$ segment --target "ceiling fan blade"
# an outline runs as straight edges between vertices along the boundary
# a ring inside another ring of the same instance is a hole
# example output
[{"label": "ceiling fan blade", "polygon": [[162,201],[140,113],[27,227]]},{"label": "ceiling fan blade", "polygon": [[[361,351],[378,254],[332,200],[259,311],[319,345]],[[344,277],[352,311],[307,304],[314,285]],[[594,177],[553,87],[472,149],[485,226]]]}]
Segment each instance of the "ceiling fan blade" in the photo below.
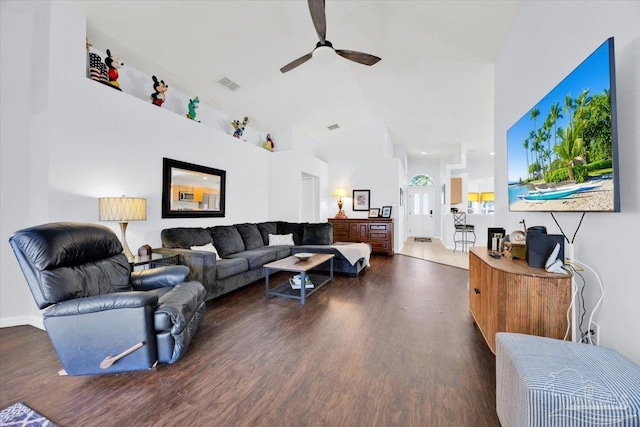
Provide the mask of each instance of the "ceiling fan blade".
[{"label": "ceiling fan blade", "polygon": [[311,14],[312,20],[321,43],[325,43],[326,31],[326,24],[325,7],[324,0],[308,0],[309,9]]},{"label": "ceiling fan blade", "polygon": [[311,52],[295,60],[281,68],[280,70],[283,74],[297,67],[312,58],[312,52]]},{"label": "ceiling fan blade", "polygon": [[365,53],[347,50],[336,50],[336,53],[342,57],[347,59],[361,64],[370,66],[375,64],[381,60],[379,57]]}]

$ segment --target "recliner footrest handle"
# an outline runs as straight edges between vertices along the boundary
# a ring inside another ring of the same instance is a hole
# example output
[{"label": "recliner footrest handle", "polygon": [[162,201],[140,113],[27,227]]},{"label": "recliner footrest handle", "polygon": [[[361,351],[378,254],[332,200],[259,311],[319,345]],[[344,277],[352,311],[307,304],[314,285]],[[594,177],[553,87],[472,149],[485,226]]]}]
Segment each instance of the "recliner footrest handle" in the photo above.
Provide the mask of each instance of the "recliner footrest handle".
[{"label": "recliner footrest handle", "polygon": [[107,369],[113,365],[117,361],[140,348],[144,346],[145,342],[140,342],[119,354],[115,356],[107,356],[100,364],[100,369]]}]

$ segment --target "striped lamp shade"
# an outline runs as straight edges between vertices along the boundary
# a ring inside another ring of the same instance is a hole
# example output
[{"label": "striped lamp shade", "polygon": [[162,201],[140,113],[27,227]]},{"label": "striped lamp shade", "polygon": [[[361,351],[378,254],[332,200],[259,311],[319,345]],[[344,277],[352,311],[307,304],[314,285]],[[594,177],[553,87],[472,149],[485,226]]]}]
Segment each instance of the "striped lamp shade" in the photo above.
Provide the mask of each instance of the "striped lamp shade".
[{"label": "striped lamp shade", "polygon": [[123,197],[109,197],[99,198],[99,219],[102,221],[118,221],[123,222],[139,220],[146,220],[146,199],[144,198]]}]

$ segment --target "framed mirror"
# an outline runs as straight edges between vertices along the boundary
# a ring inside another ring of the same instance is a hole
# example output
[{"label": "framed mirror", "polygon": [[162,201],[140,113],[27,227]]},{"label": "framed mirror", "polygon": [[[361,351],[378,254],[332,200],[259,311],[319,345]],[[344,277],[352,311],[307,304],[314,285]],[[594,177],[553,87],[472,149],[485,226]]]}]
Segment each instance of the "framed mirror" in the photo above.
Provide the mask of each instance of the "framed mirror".
[{"label": "framed mirror", "polygon": [[166,158],[163,159],[162,219],[163,218],[225,217],[225,194],[226,172],[222,170]]}]

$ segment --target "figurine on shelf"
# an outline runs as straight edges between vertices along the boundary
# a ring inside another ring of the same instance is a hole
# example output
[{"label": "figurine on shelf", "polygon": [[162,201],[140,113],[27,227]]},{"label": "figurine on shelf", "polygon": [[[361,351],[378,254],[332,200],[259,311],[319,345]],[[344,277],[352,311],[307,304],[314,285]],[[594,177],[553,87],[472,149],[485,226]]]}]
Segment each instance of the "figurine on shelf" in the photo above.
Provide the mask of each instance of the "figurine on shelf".
[{"label": "figurine on shelf", "polygon": [[121,90],[117,81],[119,74],[118,69],[124,65],[120,60],[118,55],[112,55],[108,48],[106,51],[107,56],[105,59],[105,63],[108,68],[108,74],[109,84],[115,88]]},{"label": "figurine on shelf", "polygon": [[190,101],[188,105],[188,112],[186,115],[186,117],[197,122],[201,122],[200,121],[195,119],[197,113],[196,110],[198,107],[200,102],[198,97],[196,96],[194,99],[190,99]]},{"label": "figurine on shelf", "polygon": [[164,102],[166,97],[166,93],[168,89],[168,85],[165,84],[163,80],[158,80],[156,76],[152,76],[153,82],[153,87],[155,92],[150,96],[150,98],[153,104],[161,107]]},{"label": "figurine on shelf", "polygon": [[248,117],[245,116],[242,122],[235,120],[231,123],[235,130],[232,136],[239,139],[242,135],[245,128],[249,121]]},{"label": "figurine on shelf", "polygon": [[102,62],[102,58],[98,54],[90,52],[90,49],[92,45],[86,37],[86,47],[88,54],[88,60],[89,64],[88,69],[88,77],[93,80],[104,84],[108,84],[108,67]]},{"label": "figurine on shelf", "polygon": [[270,134],[267,134],[266,139],[266,140],[262,145],[263,148],[269,151],[273,151],[275,145],[272,139]]}]

